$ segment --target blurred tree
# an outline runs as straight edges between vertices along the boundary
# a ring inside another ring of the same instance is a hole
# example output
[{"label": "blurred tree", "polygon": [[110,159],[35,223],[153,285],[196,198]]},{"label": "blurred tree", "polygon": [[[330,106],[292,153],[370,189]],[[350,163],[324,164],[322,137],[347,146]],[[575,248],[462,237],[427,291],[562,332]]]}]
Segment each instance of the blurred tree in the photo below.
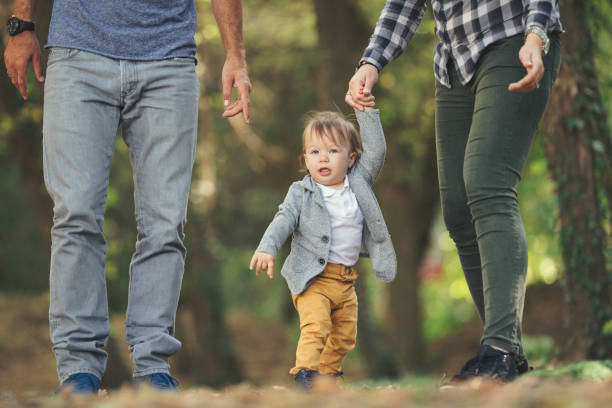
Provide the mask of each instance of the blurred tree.
[{"label": "blurred tree", "polygon": [[566,347],[582,347],[576,341],[586,333],[585,357],[593,359],[612,358],[612,333],[604,333],[604,326],[612,320],[612,263],[605,253],[610,247],[610,219],[612,200],[612,149],[606,111],[602,103],[594,60],[594,47],[588,19],[588,6],[586,2],[575,0],[559,2],[565,30],[571,34],[563,37],[564,61],[550,101],[544,123],[545,132],[548,139],[546,146],[550,174],[556,184],[559,200],[561,235],[561,245],[563,250],[565,290],[569,301],[570,324],[575,330],[576,336]]},{"label": "blurred tree", "polygon": [[[361,13],[356,0],[340,0],[331,2],[324,0],[314,0],[314,7],[317,19],[317,28],[320,51],[318,63],[318,107],[323,110],[350,109],[344,102],[344,98],[349,80],[360,57],[371,30]],[[375,377],[397,377],[399,373],[398,366],[386,343],[384,335],[374,320],[369,308],[371,307],[367,292],[364,287],[366,281],[362,277],[356,286],[359,296],[358,338],[360,352],[363,356],[369,375]]]},{"label": "blurred tree", "polygon": [[[405,74],[405,64],[395,62],[385,69],[375,90],[379,102],[397,97],[382,108],[382,117],[388,144],[387,164],[378,182],[379,198],[392,234],[398,258],[398,276],[390,286],[389,313],[387,321],[388,337],[376,330],[376,323],[365,320],[369,315],[367,298],[360,310],[360,348],[369,363],[369,372],[375,376],[394,376],[400,369],[421,371],[425,368],[426,354],[422,334],[421,304],[419,294],[419,279],[417,271],[429,242],[429,232],[434,218],[438,211],[438,196],[433,125],[433,117],[422,110],[432,100],[431,61],[431,42],[416,40],[411,49],[412,54],[428,51],[429,57],[424,59],[412,56],[410,70],[430,76],[430,80],[419,86],[414,85],[420,75],[415,75],[405,83],[397,76]],[[373,26],[368,25],[357,0],[328,1],[314,0],[320,49],[318,105],[325,109],[334,106],[345,108],[344,97],[348,82],[373,30]],[[399,92],[410,93],[420,112],[412,110],[411,104],[396,103],[402,99],[388,90],[391,84],[407,87]],[[408,140],[402,137],[403,129],[411,126],[425,130]],[[389,354],[383,344],[392,345],[397,364],[387,359]],[[376,18],[382,7],[381,1],[378,6],[372,5],[376,12],[372,17]],[[360,296],[368,293],[360,288]]]},{"label": "blurred tree", "polygon": [[[13,160],[19,170],[19,182],[27,193],[28,198],[26,210],[30,211],[36,231],[36,240],[30,242],[31,248],[38,254],[30,259],[40,260],[35,268],[25,268],[19,271],[8,268],[5,273],[18,276],[8,276],[4,279],[8,282],[14,282],[12,290],[37,291],[44,290],[48,285],[47,272],[42,273],[40,267],[48,265],[50,242],[50,229],[52,222],[52,204],[44,186],[42,174],[42,145],[41,141],[42,127],[42,96],[43,86],[36,81],[29,81],[30,99],[26,103],[11,82],[7,75],[1,75],[0,80],[0,111],[1,137],[6,155]],[[40,39],[46,39],[51,11],[50,7],[39,7],[36,16],[37,25],[36,29]],[[13,5],[13,0],[3,0],[2,5],[2,15],[10,16]],[[27,259],[31,249],[22,243],[21,248],[17,248],[20,257]],[[6,30],[2,30],[2,44],[1,55],[4,55],[4,48],[9,39]],[[12,233],[4,235],[1,242],[15,236],[19,236],[19,230]],[[16,227],[21,228],[22,223],[18,223]],[[12,246],[7,242],[3,247]],[[16,208],[15,212],[22,210]]]}]

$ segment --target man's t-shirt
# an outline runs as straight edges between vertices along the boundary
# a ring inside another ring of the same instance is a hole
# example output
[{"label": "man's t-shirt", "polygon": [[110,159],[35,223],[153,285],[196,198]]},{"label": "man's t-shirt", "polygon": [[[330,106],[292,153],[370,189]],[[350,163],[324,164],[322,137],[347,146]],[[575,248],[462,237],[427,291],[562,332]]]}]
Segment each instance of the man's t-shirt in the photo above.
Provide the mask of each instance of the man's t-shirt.
[{"label": "man's t-shirt", "polygon": [[194,38],[196,23],[195,0],[72,0],[54,0],[48,40],[46,48],[57,46],[88,51],[117,59],[138,60],[157,60],[178,57],[195,57],[196,48]]}]

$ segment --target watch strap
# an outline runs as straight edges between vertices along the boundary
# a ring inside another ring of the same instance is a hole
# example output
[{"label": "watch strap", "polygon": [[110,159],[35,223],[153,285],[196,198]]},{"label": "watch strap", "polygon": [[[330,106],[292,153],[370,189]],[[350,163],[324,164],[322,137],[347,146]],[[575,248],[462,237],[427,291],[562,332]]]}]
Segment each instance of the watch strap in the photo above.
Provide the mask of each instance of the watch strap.
[{"label": "watch strap", "polygon": [[550,41],[548,36],[546,32],[541,27],[534,25],[527,27],[525,31],[525,36],[526,36],[531,33],[535,34],[541,38],[542,42],[542,49],[544,56],[548,53],[550,45]]}]

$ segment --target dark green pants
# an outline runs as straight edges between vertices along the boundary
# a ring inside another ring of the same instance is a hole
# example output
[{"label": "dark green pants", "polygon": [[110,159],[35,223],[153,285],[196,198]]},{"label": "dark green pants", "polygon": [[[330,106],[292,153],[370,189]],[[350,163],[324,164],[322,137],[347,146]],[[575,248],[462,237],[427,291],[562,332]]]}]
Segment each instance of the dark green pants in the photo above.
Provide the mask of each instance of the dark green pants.
[{"label": "dark green pants", "polygon": [[540,88],[528,93],[508,92],[508,85],[522,78],[527,73],[517,57],[524,36],[518,35],[497,42],[489,46],[479,60],[476,73],[467,85],[461,85],[455,72],[451,69],[451,89],[436,83],[436,143],[440,190],[444,221],[457,248],[468,286],[484,326],[482,343],[521,353],[521,324],[526,283],[527,259],[526,239],[517,201],[517,188],[530,146],[560,66],[560,43],[558,35],[552,35],[550,51],[544,58],[545,72]]}]

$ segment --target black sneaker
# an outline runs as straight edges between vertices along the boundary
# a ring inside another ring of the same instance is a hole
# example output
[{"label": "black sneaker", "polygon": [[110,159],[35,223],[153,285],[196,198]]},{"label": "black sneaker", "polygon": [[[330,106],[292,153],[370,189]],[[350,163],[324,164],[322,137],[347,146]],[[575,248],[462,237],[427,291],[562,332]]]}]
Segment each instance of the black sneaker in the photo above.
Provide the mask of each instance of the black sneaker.
[{"label": "black sneaker", "polygon": [[516,358],[513,353],[504,352],[487,345],[482,345],[478,354],[478,364],[476,368],[476,376],[488,377],[503,382],[507,382],[513,380],[518,374],[516,363]]},{"label": "black sneaker", "polygon": [[[519,373],[517,367],[517,357],[512,353],[507,353],[487,345],[482,345],[476,356],[467,361],[461,369],[459,374],[454,376],[449,383],[442,385],[441,388],[452,388],[453,385],[476,377],[488,377],[503,382],[508,382],[515,378]],[[523,356],[524,364],[529,366]]]},{"label": "black sneaker", "polygon": [[529,364],[525,356],[521,354],[522,355],[516,355],[515,360],[515,362],[517,370],[518,375],[521,375],[528,372],[533,370],[533,366],[529,366]]},{"label": "black sneaker", "polygon": [[294,377],[294,388],[308,391],[312,389],[314,378],[320,373],[315,370],[301,369]]},{"label": "black sneaker", "polygon": [[477,368],[478,368],[479,354],[468,360],[461,369],[459,374],[455,375],[451,380],[453,382],[458,382],[466,380],[476,376],[478,371]]},{"label": "black sneaker", "polygon": [[135,386],[138,387],[143,384],[147,384],[156,390],[164,392],[178,392],[179,381],[167,373],[155,373],[142,376],[135,377],[133,381]]},{"label": "black sneaker", "polygon": [[98,378],[92,374],[88,373],[77,373],[69,376],[67,379],[63,381],[61,385],[55,392],[55,394],[63,394],[65,389],[70,395],[95,395],[98,393],[100,382]]}]

